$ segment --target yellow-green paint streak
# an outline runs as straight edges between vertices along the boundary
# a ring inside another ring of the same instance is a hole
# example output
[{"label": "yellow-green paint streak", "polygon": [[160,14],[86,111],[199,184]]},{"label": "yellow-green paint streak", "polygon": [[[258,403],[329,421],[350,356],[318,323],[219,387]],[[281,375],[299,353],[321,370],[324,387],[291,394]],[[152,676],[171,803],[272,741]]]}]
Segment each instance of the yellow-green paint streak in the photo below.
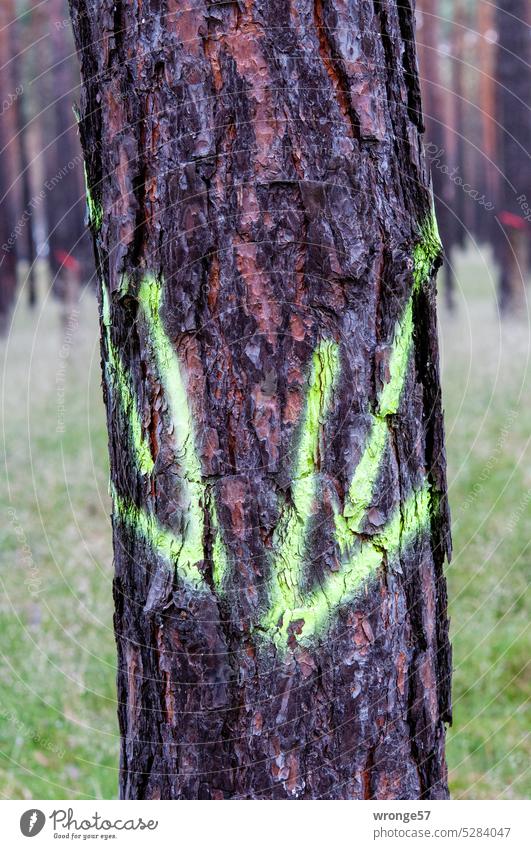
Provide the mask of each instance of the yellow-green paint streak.
[{"label": "yellow-green paint streak", "polygon": [[395,328],[394,338],[388,365],[389,378],[383,387],[378,399],[378,416],[389,416],[397,413],[407,373],[410,355],[413,342],[413,296],[410,296],[403,313]]},{"label": "yellow-green paint streak", "polygon": [[335,516],[335,523],[337,539],[341,552],[345,551],[353,540],[353,535],[360,533],[368,509],[372,503],[374,490],[387,443],[388,427],[386,419],[378,416],[373,416],[371,428],[364,450],[352,477],[342,514],[336,511]]},{"label": "yellow-green paint streak", "polygon": [[[415,293],[428,280],[441,249],[435,218],[431,218],[421,227],[419,240],[413,250],[413,291],[396,326],[388,364],[388,379],[378,396],[366,445],[353,475],[342,510],[336,507],[335,535],[340,555],[340,568],[325,577],[307,593],[304,589],[304,570],[307,559],[310,522],[317,506],[320,432],[327,416],[340,370],[339,346],[332,340],[323,340],[313,354],[300,428],[289,501],[284,506],[273,539],[268,607],[258,626],[282,651],[287,648],[290,631],[295,632],[299,641],[311,641],[326,629],[336,608],[352,600],[365,586],[384,561],[392,562],[427,529],[434,508],[428,484],[411,494],[397,509],[383,531],[369,538],[360,534],[373,498],[388,440],[389,417],[397,414],[406,379],[413,343],[414,326],[413,311]],[[180,470],[180,503],[184,504],[182,534],[178,536],[160,525],[154,516],[114,495],[115,514],[146,541],[160,557],[176,569],[178,576],[197,588],[207,589],[198,566],[204,558],[205,515],[207,511],[212,534],[213,588],[218,594],[226,591],[232,566],[224,543],[213,493],[204,484],[195,444],[193,420],[177,354],[164,329],[161,313],[162,289],[155,276],[145,276],[137,293],[150,347],[168,405],[175,444],[175,457]],[[134,396],[118,356],[111,343],[109,304],[104,288],[103,321],[112,386],[116,388],[124,415],[129,420],[136,466],[142,471],[151,473],[154,464],[144,437]]]},{"label": "yellow-green paint streak", "polygon": [[131,531],[149,545],[161,560],[166,562],[169,567],[173,567],[177,570],[179,578],[195,589],[202,590],[206,588],[204,580],[196,564],[192,562],[189,554],[186,550],[186,541],[182,538],[160,524],[154,515],[138,507],[130,501],[117,494],[112,487],[111,492],[113,503],[113,515],[117,518]]},{"label": "yellow-green paint streak", "polygon": [[211,530],[213,535],[212,550],[212,579],[215,590],[221,594],[225,593],[230,572],[230,563],[227,551],[224,543],[214,496],[211,492],[207,496],[207,500]]},{"label": "yellow-green paint streak", "polygon": [[[177,358],[162,325],[160,314],[160,291],[151,278],[142,283],[140,297],[148,327],[148,334],[172,418],[173,430],[176,441],[176,454],[183,476],[180,500],[184,505],[181,534],[177,535],[161,526],[154,515],[131,504],[113,492],[115,512],[135,532],[146,539],[158,556],[176,569],[179,577],[185,581],[204,588],[204,583],[197,565],[204,560],[203,534],[204,530],[204,509],[208,509],[213,533],[212,555],[213,559],[213,581],[216,589],[221,589],[228,571],[228,559],[220,528],[214,499],[206,497],[205,487],[201,477],[200,461],[196,453],[191,416]],[[106,351],[105,372],[107,384],[112,397],[119,403],[122,416],[128,423],[135,466],[141,474],[152,474],[154,465],[148,442],[145,438],[135,396],[122,364],[120,356],[111,339],[111,318],[109,297],[106,286],[102,283],[102,325]]]},{"label": "yellow-green paint streak", "polygon": [[266,616],[267,623],[274,623],[284,607],[298,603],[307,551],[307,540],[310,521],[314,513],[317,491],[319,442],[321,429],[328,413],[334,387],[338,379],[340,368],[339,347],[335,341],[325,340],[320,342],[313,354],[311,368],[301,424],[289,500],[285,504],[273,538],[273,557],[271,563],[270,607]]},{"label": "yellow-green paint streak", "polygon": [[84,165],[84,171],[86,195],[86,200],[90,225],[93,229],[96,232],[100,230],[103,222],[103,206],[95,201],[89,186],[88,177],[86,169],[86,165]]},{"label": "yellow-green paint streak", "polygon": [[307,594],[301,606],[287,609],[277,618],[275,630],[271,629],[271,637],[281,652],[287,648],[290,630],[294,632],[298,643],[308,643],[321,634],[330,624],[333,616],[340,606],[349,603],[366,588],[368,581],[373,578],[384,562],[391,563],[399,558],[401,552],[416,541],[429,526],[431,513],[429,485],[425,485],[422,489],[413,492],[397,510],[384,530],[369,540],[364,538],[359,541],[356,550],[337,572],[331,572],[314,590]]},{"label": "yellow-green paint streak", "polygon": [[333,610],[341,603],[349,601],[366,583],[382,563],[382,553],[386,552],[388,559],[396,558],[403,542],[408,545],[428,524],[430,513],[429,487],[413,493],[397,511],[384,530],[370,540],[358,538],[373,500],[375,488],[388,442],[389,429],[388,417],[397,414],[406,379],[413,343],[414,326],[413,315],[414,298],[420,287],[429,281],[434,265],[442,250],[434,214],[420,227],[419,238],[413,250],[413,287],[401,317],[396,326],[388,366],[388,380],[380,392],[366,445],[353,475],[342,512],[337,508],[335,512],[335,534],[341,557],[341,568],[336,572],[331,572],[324,582],[314,589],[302,606],[289,605],[282,611],[282,601],[288,602],[295,595],[284,593],[276,598],[264,621],[270,628],[278,645],[285,647],[290,625],[297,624],[297,639],[310,639],[325,627]]},{"label": "yellow-green paint streak", "polygon": [[441,255],[443,250],[435,214],[432,209],[432,213],[428,216],[419,229],[420,238],[416,243],[413,250],[413,255],[414,269],[413,273],[415,290],[417,289],[430,279],[434,265]]},{"label": "yellow-green paint streak", "polygon": [[186,389],[177,355],[164,328],[161,315],[162,299],[162,286],[155,277],[145,276],[139,287],[138,297],[147,325],[149,342],[155,358],[158,372],[170,413],[177,460],[183,476],[189,481],[201,482],[201,465],[195,449],[195,444],[193,422]]},{"label": "yellow-green paint streak", "polygon": [[342,514],[337,513],[335,517],[336,530],[340,547],[343,551],[352,540],[352,535],[360,532],[368,509],[372,502],[375,488],[388,440],[388,417],[397,413],[407,374],[410,355],[413,343],[413,299],[411,295],[401,318],[397,323],[388,364],[389,379],[381,391],[377,403],[377,411],[372,417],[372,423],[364,450],[352,478]]},{"label": "yellow-green paint streak", "polygon": [[184,542],[179,562],[186,560],[190,567],[205,559],[204,539],[205,535],[205,511],[209,510],[211,527],[214,531],[212,551],[214,560],[213,569],[213,579],[216,587],[221,587],[227,571],[228,559],[219,524],[214,499],[207,496],[205,485],[202,477],[201,464],[196,448],[193,420],[181,367],[177,354],[165,330],[161,314],[162,302],[162,285],[153,275],[146,275],[141,282],[138,293],[138,299],[146,326],[148,340],[169,411],[174,445],[175,458],[180,470],[180,501],[183,508],[183,536]]},{"label": "yellow-green paint streak", "polygon": [[342,514],[336,513],[335,520],[337,539],[341,550],[345,551],[352,542],[352,535],[360,532],[367,512],[373,500],[373,495],[388,441],[388,417],[397,413],[406,380],[413,343],[414,326],[413,315],[414,297],[419,288],[429,280],[433,267],[442,250],[435,217],[433,214],[419,229],[419,239],[413,250],[413,291],[396,326],[388,364],[388,378],[379,395],[376,410],[364,451],[353,475]]},{"label": "yellow-green paint streak", "polygon": [[148,442],[144,437],[141,419],[137,406],[136,398],[122,364],[120,356],[111,340],[110,327],[110,305],[106,286],[103,282],[101,286],[102,302],[102,319],[104,339],[107,352],[105,364],[105,373],[107,385],[112,396],[119,403],[123,418],[128,423],[131,444],[135,465],[140,474],[148,475],[152,473],[154,465]]},{"label": "yellow-green paint streak", "polygon": [[146,325],[148,339],[168,406],[173,434],[175,458],[180,470],[181,491],[180,498],[183,508],[185,526],[183,530],[190,562],[195,563],[204,559],[204,538],[205,524],[204,517],[205,499],[204,486],[202,482],[200,462],[196,452],[193,423],[186,390],[178,357],[164,328],[161,315],[162,299],[162,288],[160,283],[154,276],[145,276],[141,282],[138,293],[138,299]]}]

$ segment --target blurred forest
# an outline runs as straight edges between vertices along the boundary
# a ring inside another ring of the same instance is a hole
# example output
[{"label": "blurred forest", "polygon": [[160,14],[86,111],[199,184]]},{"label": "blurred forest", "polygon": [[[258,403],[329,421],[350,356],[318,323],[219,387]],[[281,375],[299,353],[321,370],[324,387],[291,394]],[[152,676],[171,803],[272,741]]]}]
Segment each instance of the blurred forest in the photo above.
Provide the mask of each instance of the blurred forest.
[{"label": "blurred forest", "polygon": [[[531,173],[528,148],[531,126],[529,95],[531,89],[530,34],[531,4],[526,0],[506,0],[498,6],[485,0],[419,0],[417,7],[417,38],[426,131],[426,155],[431,164],[438,219],[446,254],[444,278],[445,303],[450,310],[455,306],[455,277],[452,258],[456,248],[462,248],[470,238],[491,248],[497,281],[497,297],[501,312],[521,311],[525,297],[525,271],[531,263],[529,245],[531,230]],[[76,124],[76,104],[79,94],[79,72],[65,0],[2,0],[0,7],[0,60],[2,68],[0,99],[0,195],[3,204],[0,225],[0,322],[6,327],[17,287],[17,270],[29,305],[37,303],[36,259],[46,261],[49,288],[66,307],[78,298],[78,289],[93,277],[93,264],[90,240],[86,232],[83,166]]]},{"label": "blurred forest", "polygon": [[507,0],[499,5],[481,0],[419,0],[418,8],[417,36],[426,130],[426,153],[431,165],[436,209],[446,254],[445,291],[447,307],[453,308],[455,283],[452,268],[452,256],[455,248],[464,246],[468,237],[491,247],[498,281],[498,298],[501,311],[517,311],[523,308],[525,297],[525,273],[529,264],[531,173],[529,161],[531,66],[531,4],[526,0]]},{"label": "blurred forest", "polygon": [[[95,272],[87,220],[83,166],[76,121],[80,74],[65,0],[0,0],[0,327],[3,364],[2,410],[7,489],[1,500],[6,521],[1,540],[6,557],[0,575],[4,596],[0,609],[3,650],[0,707],[0,790],[7,798],[104,797],[116,795],[118,738],[114,692],[115,654],[112,627],[112,559],[107,480],[106,434],[100,387]],[[424,110],[426,155],[431,165],[435,203],[446,258],[439,279],[443,372],[455,557],[448,571],[452,619],[455,718],[448,748],[452,792],[460,799],[529,796],[529,628],[524,601],[529,578],[531,511],[529,377],[530,331],[526,284],[531,266],[531,3],[527,0],[417,0],[417,41]]]},{"label": "blurred forest", "polygon": [[68,310],[79,296],[79,289],[93,274],[92,244],[86,229],[83,165],[75,115],[75,105],[79,95],[79,72],[66,1],[62,0],[29,3],[3,0],[0,4],[0,60],[2,71],[0,78],[0,193],[2,208],[0,227],[0,319],[5,327],[17,288],[17,268],[22,275],[19,282],[29,305],[35,306],[37,299],[37,259],[45,260],[49,288]]}]

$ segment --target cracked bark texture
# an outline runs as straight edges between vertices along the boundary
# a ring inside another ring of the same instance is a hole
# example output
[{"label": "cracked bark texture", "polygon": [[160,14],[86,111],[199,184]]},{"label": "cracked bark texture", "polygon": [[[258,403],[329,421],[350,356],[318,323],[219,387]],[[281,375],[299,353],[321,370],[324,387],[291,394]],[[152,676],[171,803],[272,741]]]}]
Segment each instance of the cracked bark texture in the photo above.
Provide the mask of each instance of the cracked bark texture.
[{"label": "cracked bark texture", "polygon": [[430,209],[429,178],[420,152],[421,112],[414,40],[414,10],[410,3],[385,0],[243,0],[239,2],[70,0],[83,80],[80,131],[85,155],[99,274],[110,299],[110,333],[134,386],[154,465],[151,475],[140,474],[132,458],[125,423],[105,381],[112,485],[173,530],[182,522],[178,496],[179,465],[172,453],[172,427],[139,317],[138,286],[147,273],[163,281],[163,323],[185,372],[204,484],[214,501],[230,559],[229,591],[223,598],[213,590],[212,528],[205,517],[204,558],[200,568],[212,591],[196,594],[160,566],[152,549],[126,524],[114,520],[115,584],[119,717],[122,738],[120,792],[123,798],[337,798],[373,799],[445,798],[448,792],[444,751],[445,722],[450,720],[450,656],[443,561],[450,546],[433,280],[419,289],[414,301],[414,348],[398,413],[389,417],[389,441],[364,533],[369,538],[415,487],[428,480],[434,505],[429,526],[393,565],[385,561],[355,601],[341,606],[315,644],[298,643],[296,630],[285,653],[260,630],[275,526],[290,499],[294,446],[311,354],[323,337],[339,342],[343,370],[320,434],[318,503],[309,542],[305,581],[317,581],[339,565],[332,534],[332,502],[343,499],[364,446],[396,325],[412,292],[413,250]]}]

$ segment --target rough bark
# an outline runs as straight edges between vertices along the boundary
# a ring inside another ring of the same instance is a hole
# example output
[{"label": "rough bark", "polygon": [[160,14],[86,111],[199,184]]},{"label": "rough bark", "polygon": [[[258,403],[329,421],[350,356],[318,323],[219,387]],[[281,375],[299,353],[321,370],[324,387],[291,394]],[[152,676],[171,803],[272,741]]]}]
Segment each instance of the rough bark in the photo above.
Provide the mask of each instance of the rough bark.
[{"label": "rough bark", "polygon": [[185,4],[71,0],[83,81],[80,128],[88,175],[88,202],[101,282],[102,358],[111,461],[119,711],[122,740],[120,794],[126,798],[442,798],[448,793],[444,752],[445,722],[450,720],[450,655],[443,562],[449,539],[433,274],[440,257],[420,139],[421,120],[412,6],[387,0],[265,0]]}]

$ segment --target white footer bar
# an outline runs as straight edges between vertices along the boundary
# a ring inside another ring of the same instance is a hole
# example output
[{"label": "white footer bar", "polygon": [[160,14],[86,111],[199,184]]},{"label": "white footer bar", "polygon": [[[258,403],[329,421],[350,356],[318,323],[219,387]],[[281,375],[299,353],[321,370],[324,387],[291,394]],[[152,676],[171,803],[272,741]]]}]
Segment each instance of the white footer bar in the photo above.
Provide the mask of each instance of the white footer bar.
[{"label": "white footer bar", "polygon": [[282,849],[289,846],[298,849],[328,849],[333,846],[349,849],[364,849],[368,847],[462,847],[531,847],[530,803],[525,801],[360,802],[308,801],[290,804],[286,802],[235,801],[229,804],[201,801],[117,801],[1,801],[2,844],[7,847],[22,846],[42,847],[82,845],[128,847],[170,846],[194,849],[218,849],[225,846],[237,849]]}]

